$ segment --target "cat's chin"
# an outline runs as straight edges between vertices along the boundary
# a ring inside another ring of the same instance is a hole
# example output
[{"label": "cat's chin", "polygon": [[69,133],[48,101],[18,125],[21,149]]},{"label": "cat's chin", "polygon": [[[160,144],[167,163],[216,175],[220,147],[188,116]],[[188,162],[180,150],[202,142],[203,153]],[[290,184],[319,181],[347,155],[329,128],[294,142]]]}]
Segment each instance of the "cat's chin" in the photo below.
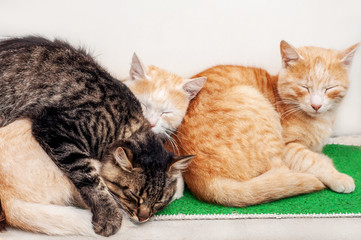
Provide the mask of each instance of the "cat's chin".
[{"label": "cat's chin", "polygon": [[152,127],[152,129],[151,129],[153,133],[154,133],[162,137],[164,136],[162,135],[166,135],[164,133],[164,129],[162,132],[162,128],[156,125],[157,126]]},{"label": "cat's chin", "polygon": [[163,141],[165,141],[171,137],[166,133],[164,128],[162,127],[161,127],[156,126],[152,128],[152,132],[159,136]]},{"label": "cat's chin", "polygon": [[311,117],[316,118],[323,116],[327,113],[327,111],[319,112],[315,112],[305,111],[306,114]]},{"label": "cat's chin", "polygon": [[136,216],[130,216],[128,215],[129,218],[132,223],[137,224],[141,224],[149,221],[150,219],[150,218],[140,221],[138,217]]},{"label": "cat's chin", "polygon": [[311,117],[316,118],[323,116],[329,112],[330,111],[325,110],[319,111],[314,111],[313,109],[305,108],[301,108],[303,113]]}]

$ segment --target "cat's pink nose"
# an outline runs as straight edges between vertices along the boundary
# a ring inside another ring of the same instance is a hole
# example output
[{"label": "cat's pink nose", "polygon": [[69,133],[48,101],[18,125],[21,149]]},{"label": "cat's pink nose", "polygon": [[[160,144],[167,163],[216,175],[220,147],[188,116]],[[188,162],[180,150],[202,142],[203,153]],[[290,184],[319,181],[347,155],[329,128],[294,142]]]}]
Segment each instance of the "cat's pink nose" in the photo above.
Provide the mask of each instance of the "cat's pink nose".
[{"label": "cat's pink nose", "polygon": [[315,104],[311,104],[312,108],[316,111],[318,111],[322,106],[323,105]]},{"label": "cat's pink nose", "polygon": [[156,126],[153,124],[150,125],[152,129],[154,127]]}]

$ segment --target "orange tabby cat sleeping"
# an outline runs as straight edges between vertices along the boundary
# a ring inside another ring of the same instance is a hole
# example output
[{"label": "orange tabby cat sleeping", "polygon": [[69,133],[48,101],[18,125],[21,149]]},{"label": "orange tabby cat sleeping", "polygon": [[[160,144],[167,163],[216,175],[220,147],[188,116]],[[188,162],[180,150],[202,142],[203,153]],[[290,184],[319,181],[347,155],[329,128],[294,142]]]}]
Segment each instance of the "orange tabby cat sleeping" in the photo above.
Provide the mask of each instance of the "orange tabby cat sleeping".
[{"label": "orange tabby cat sleeping", "polygon": [[329,158],[320,152],[331,133],[337,107],[344,96],[349,85],[347,73],[357,46],[355,45],[343,51],[339,51],[313,47],[295,48],[282,40],[281,51],[283,66],[278,76],[271,76],[265,71],[261,69],[236,66],[215,66],[196,75],[207,77],[207,81],[202,90],[190,104],[183,122],[178,129],[178,142],[182,154],[196,154],[183,176],[192,193],[203,201],[238,207],[262,203],[290,196],[312,192],[328,187],[334,191],[342,193],[352,192],[355,186],[352,178],[337,171]]}]

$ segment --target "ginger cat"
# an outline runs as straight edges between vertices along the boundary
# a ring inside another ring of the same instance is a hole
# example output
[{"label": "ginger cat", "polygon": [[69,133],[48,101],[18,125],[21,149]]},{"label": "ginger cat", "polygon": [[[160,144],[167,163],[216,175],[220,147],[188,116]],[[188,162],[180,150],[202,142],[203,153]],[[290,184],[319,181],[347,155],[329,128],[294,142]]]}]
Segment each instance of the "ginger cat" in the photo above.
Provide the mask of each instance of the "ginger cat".
[{"label": "ginger cat", "polygon": [[[142,105],[143,114],[150,123],[152,128],[152,131],[160,136],[165,140],[169,140],[172,145],[172,136],[182,121],[186,113],[190,100],[196,96],[203,86],[207,78],[203,77],[188,79],[184,79],[177,75],[152,65],[148,66],[141,61],[138,56],[134,53],[129,74],[129,78],[123,81],[129,88],[141,103]],[[173,144],[173,151],[176,151],[176,145]]]},{"label": "ginger cat", "polygon": [[196,75],[207,77],[207,81],[202,90],[190,104],[183,122],[178,129],[178,142],[182,155],[191,153],[196,155],[184,173],[184,179],[193,194],[201,200],[228,206],[242,207],[271,201],[282,198],[316,191],[328,187],[337,192],[344,193],[352,192],[355,186],[352,178],[337,171],[328,157],[319,152],[330,135],[337,107],[346,93],[349,83],[347,72],[358,44],[343,51],[339,51],[313,47],[295,48],[282,40],[281,51],[283,66],[278,76],[271,76],[264,70],[255,68],[236,66],[215,66]]}]

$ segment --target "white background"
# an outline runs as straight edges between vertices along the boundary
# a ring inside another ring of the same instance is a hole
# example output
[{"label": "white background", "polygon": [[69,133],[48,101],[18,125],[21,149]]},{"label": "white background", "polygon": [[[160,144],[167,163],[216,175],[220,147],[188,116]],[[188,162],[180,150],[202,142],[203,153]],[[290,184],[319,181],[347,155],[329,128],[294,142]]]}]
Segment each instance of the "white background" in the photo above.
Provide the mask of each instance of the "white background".
[{"label": "white background", "polygon": [[[279,42],[283,39],[297,47],[307,45],[319,46],[327,48],[344,49],[361,40],[361,0],[243,0],[183,0],[179,1],[163,0],[98,0],[64,0],[60,1],[42,0],[0,0],[0,37],[34,34],[52,38],[56,37],[67,40],[74,45],[86,47],[97,59],[105,67],[118,78],[125,78],[128,74],[132,53],[136,52],[145,63],[152,64],[176,73],[184,77],[189,77],[204,69],[217,64],[234,64],[263,67],[273,74],[277,73],[281,65],[279,50]],[[355,57],[351,73],[351,89],[339,112],[335,127],[335,135],[361,134],[361,49]]]}]

